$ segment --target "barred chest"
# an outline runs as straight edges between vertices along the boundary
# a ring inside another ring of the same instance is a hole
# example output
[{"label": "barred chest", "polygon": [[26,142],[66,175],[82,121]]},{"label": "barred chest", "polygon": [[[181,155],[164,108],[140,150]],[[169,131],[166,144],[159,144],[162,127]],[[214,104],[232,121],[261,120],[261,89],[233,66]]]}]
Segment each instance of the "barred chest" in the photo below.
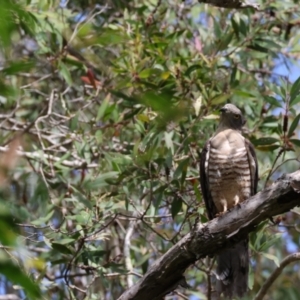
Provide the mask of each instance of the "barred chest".
[{"label": "barred chest", "polygon": [[212,197],[213,200],[219,211],[224,211],[245,200],[251,195],[251,173],[247,149],[245,145],[245,139],[239,132],[231,130],[224,130],[213,137],[210,142],[206,160],[206,171],[208,175],[208,182]]}]

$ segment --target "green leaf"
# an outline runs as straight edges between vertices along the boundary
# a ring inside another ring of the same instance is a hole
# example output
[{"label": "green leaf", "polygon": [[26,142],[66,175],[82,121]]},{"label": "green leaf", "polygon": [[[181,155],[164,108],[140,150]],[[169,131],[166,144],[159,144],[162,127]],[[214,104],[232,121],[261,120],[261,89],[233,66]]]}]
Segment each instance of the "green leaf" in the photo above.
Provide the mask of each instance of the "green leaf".
[{"label": "green leaf", "polygon": [[58,67],[60,71],[60,73],[67,83],[67,84],[71,86],[73,82],[71,75],[68,69],[64,63],[62,62],[60,62],[58,66]]},{"label": "green leaf", "polygon": [[77,113],[72,119],[71,117],[70,124],[70,129],[73,133],[77,128],[78,124],[79,113]]},{"label": "green leaf", "polygon": [[141,78],[145,79],[146,78],[147,78],[152,74],[153,70],[149,68],[147,69],[145,69],[139,73],[138,77]]},{"label": "green leaf", "polygon": [[291,106],[293,106],[299,103],[300,101],[300,95],[297,96],[293,98],[291,98],[290,105]]},{"label": "green leaf", "polygon": [[8,66],[10,67],[5,68],[1,71],[5,76],[9,75],[13,75],[20,72],[27,72],[31,70],[34,66],[34,65],[33,61],[23,62],[25,61],[21,61],[19,62],[13,62]]},{"label": "green leaf", "polygon": [[223,94],[219,95],[211,100],[211,104],[214,105],[222,104],[223,103],[227,101],[231,96],[231,94]]},{"label": "green leaf", "polygon": [[274,255],[267,253],[262,252],[261,254],[267,258],[273,261],[275,262],[273,263],[275,263],[278,268],[280,264],[279,261],[278,257],[277,257]]},{"label": "green leaf", "polygon": [[266,96],[265,95],[264,100],[275,107],[281,107],[280,101],[275,98],[275,97],[270,96]]},{"label": "green leaf", "polygon": [[84,195],[77,191],[76,191],[74,187],[72,187],[74,191],[75,191],[74,196],[72,199],[74,202],[74,198],[81,203],[86,207],[90,209],[93,209],[93,203]]},{"label": "green leaf", "polygon": [[176,169],[173,175],[173,179],[177,179],[181,178],[182,179],[181,181],[183,182],[186,176],[187,169],[189,165],[189,157],[188,157],[181,160]]},{"label": "green leaf", "polygon": [[46,217],[42,217],[37,219],[37,220],[32,221],[31,224],[41,226],[41,225],[45,225],[52,217],[54,213],[54,210],[51,210]]},{"label": "green leaf", "polygon": [[252,290],[254,285],[254,272],[252,267],[250,263],[249,267],[249,271],[248,284],[249,289]]},{"label": "green leaf", "polygon": [[257,44],[253,44],[247,47],[248,48],[259,52],[268,53],[269,51],[269,49],[261,46]]},{"label": "green leaf", "polygon": [[290,105],[294,105],[295,103],[295,98],[299,95],[300,89],[300,75],[298,78],[293,84],[291,88],[290,95]]},{"label": "green leaf", "polygon": [[218,50],[220,51],[225,50],[228,46],[232,39],[234,34],[233,32],[229,32],[229,33],[225,35],[217,46]]},{"label": "green leaf", "polygon": [[[107,254],[107,251],[103,250],[91,250],[89,251],[84,251],[81,256],[82,256],[83,260],[89,260],[95,263],[99,264],[99,263],[103,256]],[[87,264],[88,262],[84,263]]]},{"label": "green leaf", "polygon": [[20,29],[19,24],[20,20],[22,20],[25,26],[26,23],[29,30],[34,20],[31,14],[26,12],[19,4],[16,4],[11,1],[1,1],[0,19],[3,21],[0,24],[0,44],[6,47],[10,45],[13,34]]},{"label": "green leaf", "polygon": [[[121,98],[122,99],[127,100],[127,101],[132,103],[132,101],[135,105],[137,103],[137,99],[135,97],[129,96],[121,92],[112,90],[111,93],[117,97]],[[136,110],[138,111],[141,109],[139,108]]]},{"label": "green leaf", "polygon": [[52,242],[51,244],[52,248],[63,254],[72,254],[72,252],[68,247],[64,245],[59,242]]},{"label": "green leaf", "polygon": [[95,42],[96,42],[103,45],[111,45],[123,43],[128,41],[125,33],[121,33],[123,32],[118,28],[118,29],[105,28],[100,34],[100,35]]},{"label": "green leaf", "polygon": [[281,146],[279,145],[274,144],[272,145],[266,145],[256,146],[256,150],[257,149],[261,151],[270,152],[271,150],[271,152],[279,148]]},{"label": "green leaf", "polygon": [[300,147],[300,140],[298,139],[290,139],[289,141],[295,145],[296,147]]},{"label": "green leaf", "polygon": [[234,18],[234,14],[233,17],[231,19],[232,26],[234,30],[235,34],[237,38],[238,39],[239,39],[239,35],[240,29],[239,31],[239,26],[235,20]]},{"label": "green leaf", "polygon": [[269,49],[274,48],[276,48],[273,50],[276,50],[280,48],[281,46],[277,43],[272,40],[264,38],[259,38],[255,39],[255,42],[269,48]]},{"label": "green leaf", "polygon": [[103,116],[104,116],[109,104],[110,99],[110,95],[109,93],[103,101],[98,110],[97,117],[96,116],[96,121],[102,120]]},{"label": "green leaf", "polygon": [[108,185],[107,180],[109,179],[116,178],[119,173],[117,172],[108,172],[100,175],[95,179],[93,180],[89,180],[86,182],[84,184],[85,189],[90,190],[96,190],[100,189],[100,188]]},{"label": "green leaf", "polygon": [[254,98],[255,96],[254,94],[248,91],[240,90],[233,90],[233,94],[236,96],[248,98]]},{"label": "green leaf", "polygon": [[18,231],[18,227],[16,225],[17,222],[15,218],[11,215],[9,213],[6,209],[1,207],[0,216],[0,241],[3,245],[8,246],[13,246],[15,245]]},{"label": "green leaf", "polygon": [[196,200],[200,203],[202,199],[202,194],[201,196],[200,190],[198,186],[198,182],[199,183],[197,180],[197,184],[193,184],[193,188],[196,198]]},{"label": "green leaf", "polygon": [[151,120],[150,119],[148,115],[144,114],[139,114],[135,117],[142,122],[147,123]]},{"label": "green leaf", "polygon": [[251,142],[256,146],[260,146],[269,145],[279,142],[279,139],[270,137],[263,137],[265,138],[261,138],[253,141]]},{"label": "green leaf", "polygon": [[251,233],[250,237],[251,239],[251,245],[250,243],[251,248],[255,250],[257,252],[260,245],[262,239],[264,235],[264,231],[263,228],[265,225],[264,221],[263,223],[259,224],[259,225],[256,232]]},{"label": "green leaf", "polygon": [[59,242],[57,243],[64,245],[70,244],[74,242],[76,240],[72,238],[66,238],[64,239],[59,240]]},{"label": "green leaf", "polygon": [[249,27],[242,18],[240,18],[239,27],[239,31],[246,37],[249,31]]},{"label": "green leaf", "polygon": [[197,65],[193,65],[188,68],[185,72],[184,74],[185,76],[189,76],[190,74],[196,70],[200,69],[203,67],[199,64],[195,64]]},{"label": "green leaf", "polygon": [[293,135],[295,130],[299,124],[300,116],[300,114],[298,114],[290,126],[288,133],[288,137],[291,137]]},{"label": "green leaf", "polygon": [[63,161],[68,159],[71,155],[71,153],[67,152],[62,156],[61,156],[59,160],[54,163],[55,167],[64,169],[67,167],[65,166],[64,166],[61,164]]},{"label": "green leaf", "polygon": [[8,280],[17,285],[19,285],[23,287],[25,291],[31,298],[32,299],[41,299],[41,292],[39,286],[21,270],[19,266],[14,265],[12,262],[8,261],[1,261],[0,264],[0,273],[4,275]]},{"label": "green leaf", "polygon": [[282,236],[279,232],[279,234],[275,234],[262,244],[260,246],[258,250],[259,251],[260,251],[264,252],[273,245],[279,240],[280,240]]},{"label": "green leaf", "polygon": [[141,102],[142,102],[151,107],[156,111],[165,112],[166,110],[170,110],[171,102],[170,96],[157,93],[154,91],[148,91],[141,96]]},{"label": "green leaf", "polygon": [[181,211],[182,205],[182,201],[179,197],[175,197],[171,205],[171,210],[172,218],[174,219],[179,212]]}]

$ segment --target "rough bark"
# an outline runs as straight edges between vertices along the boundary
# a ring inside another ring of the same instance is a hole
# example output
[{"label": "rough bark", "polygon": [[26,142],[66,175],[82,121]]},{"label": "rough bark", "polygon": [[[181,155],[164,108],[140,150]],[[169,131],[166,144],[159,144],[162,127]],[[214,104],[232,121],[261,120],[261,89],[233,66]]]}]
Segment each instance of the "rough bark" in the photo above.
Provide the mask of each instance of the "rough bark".
[{"label": "rough bark", "polygon": [[155,262],[144,276],[134,285],[123,293],[118,300],[137,300],[141,299],[146,300],[155,300],[162,299],[163,296],[172,291],[179,285],[185,285],[184,273],[187,268],[201,258],[218,253],[218,251],[236,243],[247,236],[250,232],[255,230],[256,226],[261,222],[269,218],[286,212],[295,207],[300,205],[300,171],[283,176],[271,186],[252,197],[240,205],[238,205],[224,215],[213,220],[205,224],[197,224],[192,232],[189,233],[178,242],[171,249]]},{"label": "rough bark", "polygon": [[249,7],[251,8],[258,9],[259,7],[257,4],[249,2],[250,1],[244,0],[203,0],[197,0],[201,3],[204,3],[219,7],[226,8],[234,9],[249,8]]}]

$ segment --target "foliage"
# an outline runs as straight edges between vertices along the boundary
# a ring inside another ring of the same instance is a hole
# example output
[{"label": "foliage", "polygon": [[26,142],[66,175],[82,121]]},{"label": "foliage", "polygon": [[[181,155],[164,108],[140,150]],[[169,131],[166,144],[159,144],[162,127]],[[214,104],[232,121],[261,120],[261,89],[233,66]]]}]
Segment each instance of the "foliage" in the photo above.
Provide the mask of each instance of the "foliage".
[{"label": "foliage", "polygon": [[[198,214],[202,223],[207,221],[198,181],[198,153],[209,136],[214,132],[219,108],[226,102],[232,102],[242,109],[248,121],[245,134],[256,147],[260,168],[260,188],[274,180],[284,172],[292,171],[299,167],[298,159],[300,143],[298,131],[300,92],[300,78],[291,83],[288,76],[277,75],[280,60],[293,70],[299,51],[299,5],[293,1],[260,2],[262,9],[226,10],[191,1],[120,1],[58,1],[29,0],[25,1],[7,1],[1,10],[0,38],[1,46],[0,132],[1,234],[1,255],[2,293],[38,298],[41,290],[45,299],[117,299],[124,289],[146,272],[149,265],[191,229]],[[252,262],[249,299],[253,297],[278,263],[291,251],[298,251],[299,237],[297,222],[298,209],[286,215],[279,227],[264,223],[251,237]],[[299,263],[287,267],[269,293],[268,299],[281,299],[289,293],[291,299],[300,299],[300,292],[295,287],[300,286]],[[204,260],[189,269],[187,276],[192,289],[179,291],[190,299],[205,297],[212,260]]]}]

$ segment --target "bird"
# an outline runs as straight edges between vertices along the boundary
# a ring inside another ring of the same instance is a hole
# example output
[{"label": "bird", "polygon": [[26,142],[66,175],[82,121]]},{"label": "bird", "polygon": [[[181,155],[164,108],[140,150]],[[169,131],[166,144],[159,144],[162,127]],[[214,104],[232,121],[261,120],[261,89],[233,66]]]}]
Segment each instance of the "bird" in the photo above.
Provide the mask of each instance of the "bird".
[{"label": "bird", "polygon": [[[258,174],[258,165],[254,146],[242,134],[242,128],[246,122],[241,110],[232,104],[229,103],[220,109],[220,119],[219,124],[215,133],[205,144],[200,155],[200,183],[203,197],[209,219],[213,219],[222,215],[235,206],[246,200],[257,192]],[[232,299],[235,297],[243,297],[246,293],[248,289],[249,257],[248,242],[248,236],[231,247],[221,251],[216,258],[217,263],[216,274],[216,291],[219,296],[222,294],[228,299]]]}]

